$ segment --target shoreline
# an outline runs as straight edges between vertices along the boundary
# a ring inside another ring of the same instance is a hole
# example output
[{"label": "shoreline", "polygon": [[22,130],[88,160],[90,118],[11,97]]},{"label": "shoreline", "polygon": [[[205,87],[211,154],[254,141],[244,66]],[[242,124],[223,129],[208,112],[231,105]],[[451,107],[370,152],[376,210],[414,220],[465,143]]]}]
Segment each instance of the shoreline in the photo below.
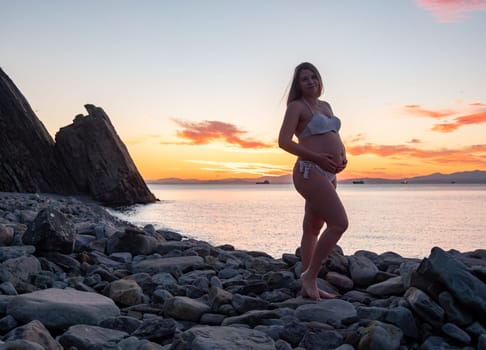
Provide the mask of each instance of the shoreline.
[{"label": "shoreline", "polygon": [[[390,349],[451,346],[486,349],[486,326],[480,317],[486,310],[486,251],[481,249],[471,252],[445,251],[435,247],[427,259],[405,258],[391,252],[379,254],[363,250],[347,256],[338,247],[321,268],[319,287],[337,295],[336,299],[316,302],[300,297],[300,258],[290,252],[280,258],[273,258],[264,252],[238,250],[227,244],[214,247],[205,241],[184,238],[176,232],[155,229],[152,225],[138,227],[110,215],[105,208],[88,198],[58,195],[0,192],[0,332],[6,345],[29,341],[51,349],[75,347],[81,350],[109,344],[137,349],[190,349],[196,342],[202,350],[228,344],[227,349],[300,349],[334,348],[363,350],[374,344]],[[35,300],[41,300],[46,309],[42,311],[28,306]]]}]

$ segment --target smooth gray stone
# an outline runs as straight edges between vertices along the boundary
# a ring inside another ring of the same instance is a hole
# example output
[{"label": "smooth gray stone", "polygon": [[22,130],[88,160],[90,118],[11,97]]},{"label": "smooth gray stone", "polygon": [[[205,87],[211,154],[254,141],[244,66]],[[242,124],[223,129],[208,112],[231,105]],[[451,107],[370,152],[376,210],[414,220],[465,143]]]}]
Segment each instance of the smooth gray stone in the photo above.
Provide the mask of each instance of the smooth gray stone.
[{"label": "smooth gray stone", "polygon": [[394,325],[398,327],[403,331],[404,335],[412,338],[417,339],[419,335],[417,324],[414,316],[412,312],[407,307],[399,306],[394,308],[390,308],[386,316],[385,321]]},{"label": "smooth gray stone", "polygon": [[4,343],[0,343],[0,350],[45,350],[47,349],[43,346],[37,343],[27,340],[10,340],[12,341],[7,341]]},{"label": "smooth gray stone", "polygon": [[18,326],[18,324],[16,320],[10,315],[8,315],[0,319],[0,334],[5,334],[5,333],[10,331],[16,327]]},{"label": "smooth gray stone", "polygon": [[443,332],[456,342],[463,345],[469,345],[471,342],[471,337],[464,331],[460,328],[454,324],[449,322],[450,323],[445,323],[441,328]]},{"label": "smooth gray stone", "polygon": [[262,332],[255,330],[244,328],[203,326],[192,328],[176,336],[169,350],[213,350],[217,349],[232,350],[276,350],[275,343],[269,336]]},{"label": "smooth gray stone", "polygon": [[0,246],[0,263],[5,261],[9,259],[17,258],[23,256],[29,255],[34,253],[36,248],[32,245],[23,245],[21,246]]},{"label": "smooth gray stone", "polygon": [[429,336],[421,345],[419,349],[422,350],[455,350],[458,348],[456,347],[452,347],[444,338],[437,336]]},{"label": "smooth gray stone", "polygon": [[53,338],[46,327],[38,320],[34,320],[20,327],[15,328],[4,336],[2,340],[6,341],[13,340],[24,340],[31,341],[38,344],[42,346],[46,349],[53,350],[62,350],[62,346]]},{"label": "smooth gray stone", "polygon": [[72,325],[78,324],[95,325],[106,319],[120,315],[120,310],[111,299],[99,294],[79,291],[71,289],[63,289],[49,288],[51,289],[42,290],[13,297],[7,308],[7,313],[22,322],[28,322],[32,320],[38,320],[44,324],[47,328],[66,328]]},{"label": "smooth gray stone", "polygon": [[109,238],[107,244],[107,253],[110,254],[118,252],[130,252],[133,256],[140,255],[150,255],[156,252],[157,246],[159,244],[158,240],[151,236],[147,235],[144,231],[138,229],[128,228],[123,232],[118,232]]},{"label": "smooth gray stone", "polygon": [[161,317],[156,317],[143,320],[141,324],[131,335],[137,337],[152,340],[150,339],[156,340],[163,337],[172,336],[176,330],[176,322],[172,319],[164,319]]},{"label": "smooth gray stone", "polygon": [[0,281],[5,282],[11,282],[15,286],[20,283],[29,282],[30,275],[35,275],[41,271],[41,265],[39,261],[36,257],[32,256],[23,256],[7,260],[0,264]]},{"label": "smooth gray stone", "polygon": [[182,296],[177,296],[169,300],[168,299],[164,305],[164,314],[175,319],[191,321],[198,322],[203,314],[210,311],[210,307],[206,304],[190,298]]},{"label": "smooth gray stone", "polygon": [[[228,326],[238,324],[243,324],[251,326],[249,327],[254,327],[264,322],[269,319],[278,319],[279,315],[276,311],[270,310],[262,310],[264,311],[257,310],[253,310],[238,316],[233,316],[225,318],[222,323],[223,326]],[[229,304],[228,306],[232,308]]]},{"label": "smooth gray stone", "polygon": [[360,319],[364,319],[375,320],[384,321],[389,311],[389,309],[384,307],[370,306],[371,307],[363,306],[358,306],[356,307],[358,318]]},{"label": "smooth gray stone", "polygon": [[121,331],[126,332],[130,334],[136,330],[143,322],[133,317],[123,316],[115,317],[103,320],[99,325],[100,327],[112,329]]},{"label": "smooth gray stone", "polygon": [[365,291],[376,296],[400,295],[402,295],[405,291],[401,276],[396,276],[398,277],[393,277],[386,280],[382,282],[371,285]]},{"label": "smooth gray stone", "polygon": [[480,335],[478,339],[478,343],[477,350],[486,350],[486,333],[485,333],[481,335]]},{"label": "smooth gray stone", "polygon": [[349,257],[349,271],[352,279],[355,284],[359,286],[369,286],[374,282],[379,271],[376,265],[368,258],[364,256],[358,256],[354,255]]},{"label": "smooth gray stone", "polygon": [[128,333],[120,331],[94,326],[81,324],[72,326],[61,336],[59,338],[60,343],[66,350],[72,347],[76,347],[79,350],[90,350],[99,348],[108,343],[117,343],[128,336]]},{"label": "smooth gray stone", "polygon": [[306,333],[303,338],[299,345],[301,347],[308,350],[334,349],[339,346],[342,345],[344,338],[341,334],[336,331],[332,330],[327,330],[315,329],[317,330],[312,330]]},{"label": "smooth gray stone", "polygon": [[155,274],[161,272],[177,273],[180,271],[193,266],[201,266],[204,262],[203,258],[196,256],[180,256],[182,257],[162,258],[149,258],[132,264],[132,268],[134,273],[145,272],[151,274]]},{"label": "smooth gray stone", "polygon": [[380,350],[384,349],[391,350],[398,350],[400,346],[401,340],[403,336],[403,332],[399,328],[389,324],[377,321],[373,321],[371,324],[362,331],[362,335],[357,348],[359,350]]},{"label": "smooth gray stone", "polygon": [[301,321],[306,322],[315,321],[323,323],[329,323],[339,325],[341,324],[343,320],[349,319],[357,317],[357,312],[354,305],[346,301],[338,299],[331,299],[329,300],[325,300],[315,304],[308,304],[300,306],[296,309],[296,317]]},{"label": "smooth gray stone", "polygon": [[237,312],[241,314],[247,312],[251,310],[263,310],[268,308],[269,304],[268,302],[259,298],[238,294],[234,294],[231,301],[232,305]]},{"label": "smooth gray stone", "polygon": [[443,324],[445,316],[444,310],[437,304],[425,293],[419,289],[414,287],[410,287],[405,294],[405,298],[410,304],[414,312],[415,312],[429,323],[435,327],[439,327]]},{"label": "smooth gray stone", "polygon": [[465,310],[463,306],[457,303],[454,297],[448,291],[444,291],[439,294],[439,303],[446,313],[446,317],[448,321],[452,322],[460,326],[466,326],[472,323],[473,319],[471,313],[467,310]]}]

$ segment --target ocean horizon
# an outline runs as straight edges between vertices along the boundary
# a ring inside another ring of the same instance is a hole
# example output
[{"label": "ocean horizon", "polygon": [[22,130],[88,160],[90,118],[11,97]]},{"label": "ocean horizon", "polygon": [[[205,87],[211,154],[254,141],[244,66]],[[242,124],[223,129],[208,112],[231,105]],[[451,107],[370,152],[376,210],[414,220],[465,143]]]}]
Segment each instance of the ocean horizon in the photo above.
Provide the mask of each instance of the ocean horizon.
[{"label": "ocean horizon", "polygon": [[[463,252],[486,248],[486,188],[485,184],[339,184],[337,190],[348,213],[350,225],[338,244],[346,254],[350,255],[359,250],[367,250],[379,254],[391,251],[408,258],[422,258],[427,256],[435,245],[445,250],[454,249]],[[151,224],[156,228],[176,231],[187,237],[205,241],[213,245],[231,244],[237,249],[266,252],[277,259],[285,253],[294,253],[300,242],[304,201],[291,184],[148,184],[149,188],[160,201],[152,204],[136,205],[109,211],[116,216],[140,226]]]}]

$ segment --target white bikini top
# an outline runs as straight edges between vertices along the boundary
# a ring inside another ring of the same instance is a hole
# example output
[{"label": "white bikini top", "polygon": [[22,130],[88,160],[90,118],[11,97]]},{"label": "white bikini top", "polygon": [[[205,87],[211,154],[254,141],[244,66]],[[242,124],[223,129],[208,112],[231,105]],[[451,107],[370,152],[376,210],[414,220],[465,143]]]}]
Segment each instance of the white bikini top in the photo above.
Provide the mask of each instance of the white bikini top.
[{"label": "white bikini top", "polygon": [[341,126],[341,122],[339,118],[335,116],[328,116],[321,113],[314,113],[310,105],[304,100],[304,102],[309,108],[313,114],[310,120],[302,132],[297,138],[301,139],[308,136],[322,134],[329,132],[338,132]]}]

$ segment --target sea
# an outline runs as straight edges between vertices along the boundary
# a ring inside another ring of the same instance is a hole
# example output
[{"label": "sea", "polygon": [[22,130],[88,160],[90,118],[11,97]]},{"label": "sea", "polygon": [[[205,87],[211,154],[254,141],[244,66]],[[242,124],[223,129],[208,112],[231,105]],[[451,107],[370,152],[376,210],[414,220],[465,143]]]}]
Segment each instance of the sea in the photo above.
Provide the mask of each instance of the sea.
[{"label": "sea", "polygon": [[[429,256],[431,249],[437,245],[445,250],[454,249],[463,252],[486,248],[486,184],[364,184],[338,184],[337,191],[346,209],[349,220],[349,227],[338,243],[346,255],[351,255],[361,249],[379,254],[392,251],[406,258],[421,258]],[[205,241],[215,246],[229,244],[238,249],[265,252],[275,258],[279,258],[286,253],[294,253],[300,244],[305,201],[295,190],[292,184],[149,184],[149,188],[159,200],[155,204],[137,205],[109,210],[116,216],[139,226],[151,224],[157,229],[176,231],[186,237]]]}]

